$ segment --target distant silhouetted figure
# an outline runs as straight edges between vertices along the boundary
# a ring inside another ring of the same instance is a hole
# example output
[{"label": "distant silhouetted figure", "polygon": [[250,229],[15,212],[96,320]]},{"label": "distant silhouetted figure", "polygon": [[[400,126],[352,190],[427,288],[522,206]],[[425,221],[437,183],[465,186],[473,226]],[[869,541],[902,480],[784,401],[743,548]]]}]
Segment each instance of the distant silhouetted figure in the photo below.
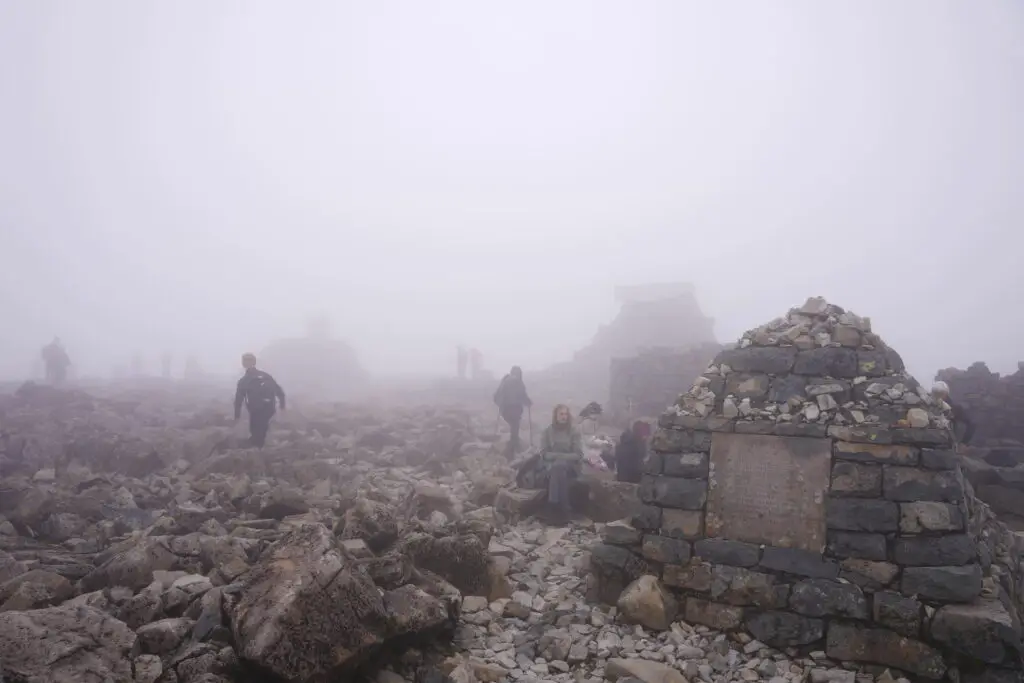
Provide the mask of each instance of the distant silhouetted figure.
[{"label": "distant silhouetted figure", "polygon": [[194,355],[189,355],[186,359],[184,367],[184,378],[192,380],[199,379],[202,375],[202,369],[196,356]]},{"label": "distant silhouetted figure", "polygon": [[480,374],[482,367],[482,354],[478,349],[474,348],[469,351],[469,357],[470,375],[473,380],[476,380],[480,378]]},{"label": "distant silhouetted figure", "polygon": [[164,379],[169,379],[171,376],[171,369],[172,357],[170,352],[164,352],[161,357],[161,374]]},{"label": "distant silhouetted figure", "polygon": [[461,345],[457,347],[457,375],[459,379],[465,379],[468,360],[468,354],[466,348]]},{"label": "distant silhouetted figure", "polygon": [[55,337],[51,343],[43,348],[41,353],[41,357],[45,367],[45,376],[48,383],[55,385],[61,384],[66,381],[68,368],[70,365],[70,360],[58,337]]},{"label": "distant silhouetted figure", "polygon": [[647,448],[647,440],[650,434],[650,425],[641,420],[636,420],[630,429],[623,432],[615,452],[615,467],[618,481],[639,483],[641,479],[643,462],[646,456]]},{"label": "distant silhouetted figure", "polygon": [[513,456],[520,450],[519,431],[524,408],[532,405],[523,380],[521,368],[513,366],[508,374],[502,379],[494,396],[494,401],[499,409],[499,414],[509,426],[511,434],[506,453],[507,458]]},{"label": "distant silhouetted figure", "polygon": [[242,355],[242,364],[245,369],[245,373],[237,385],[234,407],[234,418],[236,422],[240,417],[241,408],[244,402],[249,414],[251,445],[260,448],[264,446],[271,419],[276,411],[276,402],[280,403],[281,410],[285,410],[285,394],[280,386],[269,373],[256,369],[256,356],[250,352]]}]

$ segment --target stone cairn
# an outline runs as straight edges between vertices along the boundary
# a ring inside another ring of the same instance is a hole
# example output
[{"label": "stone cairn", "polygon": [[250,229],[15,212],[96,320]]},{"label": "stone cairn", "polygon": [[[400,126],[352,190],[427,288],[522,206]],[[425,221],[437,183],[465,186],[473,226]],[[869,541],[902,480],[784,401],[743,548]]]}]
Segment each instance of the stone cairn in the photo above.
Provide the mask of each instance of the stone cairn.
[{"label": "stone cairn", "polygon": [[1001,683],[1022,680],[1020,616],[1023,612],[1021,570],[1022,540],[997,521],[965,483],[951,439],[949,406],[932,398],[905,370],[901,357],[872,332],[870,321],[814,297],[785,316],[744,334],[735,348],[724,351],[660,419],[639,489],[641,509],[630,521],[607,525],[602,543],[593,549],[591,564],[593,597],[622,605],[628,593],[659,578],[655,603],[687,621],[723,630],[745,630],[764,643],[782,649],[820,651],[853,667],[879,665],[903,670],[918,678]]}]

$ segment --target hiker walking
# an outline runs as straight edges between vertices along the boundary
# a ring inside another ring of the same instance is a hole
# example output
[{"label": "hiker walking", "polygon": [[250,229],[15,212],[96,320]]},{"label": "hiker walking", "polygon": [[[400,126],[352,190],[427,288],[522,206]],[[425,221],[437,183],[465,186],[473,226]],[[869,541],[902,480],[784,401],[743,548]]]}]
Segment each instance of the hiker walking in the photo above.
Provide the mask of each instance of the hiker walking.
[{"label": "hiker walking", "polygon": [[56,385],[62,384],[67,378],[67,371],[70,364],[70,359],[59,338],[55,337],[51,343],[43,348],[41,352],[41,357],[45,367],[45,373],[46,381],[51,384]]},{"label": "hiker walking", "polygon": [[513,366],[508,374],[502,379],[494,396],[494,401],[499,409],[499,414],[509,426],[511,434],[505,457],[511,457],[518,453],[520,449],[519,431],[524,408],[532,406],[532,402],[528,395],[522,376],[522,369],[518,366]]},{"label": "hiker walking", "polygon": [[256,368],[256,356],[250,352],[242,355],[242,364],[246,372],[237,384],[234,408],[234,420],[239,420],[243,402],[249,414],[250,430],[250,444],[258,448],[264,447],[271,419],[276,411],[276,403],[279,402],[281,410],[285,410],[285,395],[281,387],[270,374]]}]

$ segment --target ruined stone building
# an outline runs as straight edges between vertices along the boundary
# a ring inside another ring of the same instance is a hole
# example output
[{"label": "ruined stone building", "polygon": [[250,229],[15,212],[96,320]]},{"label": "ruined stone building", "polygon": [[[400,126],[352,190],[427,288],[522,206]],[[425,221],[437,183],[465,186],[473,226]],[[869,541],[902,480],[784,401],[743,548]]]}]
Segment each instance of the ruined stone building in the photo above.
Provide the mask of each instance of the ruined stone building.
[{"label": "ruined stone building", "polygon": [[639,489],[640,507],[629,523],[609,524],[591,559],[593,597],[618,604],[625,618],[670,623],[676,618],[722,630],[744,630],[771,647],[825,651],[832,660],[900,669],[919,679],[996,683],[1021,681],[1022,540],[965,486],[959,457],[953,452],[948,405],[934,400],[905,369],[901,357],[873,332],[870,321],[819,299],[810,299],[801,307],[744,335],[735,348],[723,350],[660,419]]},{"label": "ruined stone building", "polygon": [[617,421],[647,417],[657,417],[678,397],[679,387],[685,386],[700,373],[723,347],[718,344],[707,343],[696,347],[680,350],[661,348],[646,350],[632,357],[612,358],[610,364],[609,412]]},{"label": "ruined stone building", "polygon": [[990,371],[985,363],[976,362],[965,371],[951,368],[940,371],[935,378],[949,384],[952,399],[966,409],[977,429],[972,443],[979,446],[1018,445],[1024,447],[1024,362],[1020,363],[1016,373],[1004,377]]},{"label": "ruined stone building", "polygon": [[[572,360],[549,368],[540,379],[549,384],[571,387],[588,400],[610,401],[625,413],[625,405],[644,396],[648,402],[660,403],[663,397],[670,398],[652,411],[633,414],[659,414],[678,392],[678,384],[667,394],[668,381],[657,374],[659,367],[678,377],[691,377],[714,355],[715,350],[706,349],[692,357],[684,354],[675,358],[671,356],[693,349],[717,344],[713,332],[714,320],[704,314],[698,303],[693,285],[689,283],[668,283],[616,288],[615,297],[621,308],[611,323],[600,327],[590,344],[576,352]],[[627,361],[645,353],[645,360]]]}]

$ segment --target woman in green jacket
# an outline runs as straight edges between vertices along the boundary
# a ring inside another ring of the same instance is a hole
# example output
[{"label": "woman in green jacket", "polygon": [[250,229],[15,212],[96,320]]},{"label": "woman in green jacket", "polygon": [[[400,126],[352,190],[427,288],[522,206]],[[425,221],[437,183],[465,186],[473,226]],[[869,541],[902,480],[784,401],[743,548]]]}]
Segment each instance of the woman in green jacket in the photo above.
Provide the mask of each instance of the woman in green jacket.
[{"label": "woman in green jacket", "polygon": [[552,422],[543,432],[540,447],[542,467],[547,476],[548,502],[559,519],[563,523],[568,521],[570,511],[569,498],[569,488],[571,481],[579,475],[583,458],[582,438],[579,431],[572,426],[572,415],[567,405],[559,404],[553,409]]}]

